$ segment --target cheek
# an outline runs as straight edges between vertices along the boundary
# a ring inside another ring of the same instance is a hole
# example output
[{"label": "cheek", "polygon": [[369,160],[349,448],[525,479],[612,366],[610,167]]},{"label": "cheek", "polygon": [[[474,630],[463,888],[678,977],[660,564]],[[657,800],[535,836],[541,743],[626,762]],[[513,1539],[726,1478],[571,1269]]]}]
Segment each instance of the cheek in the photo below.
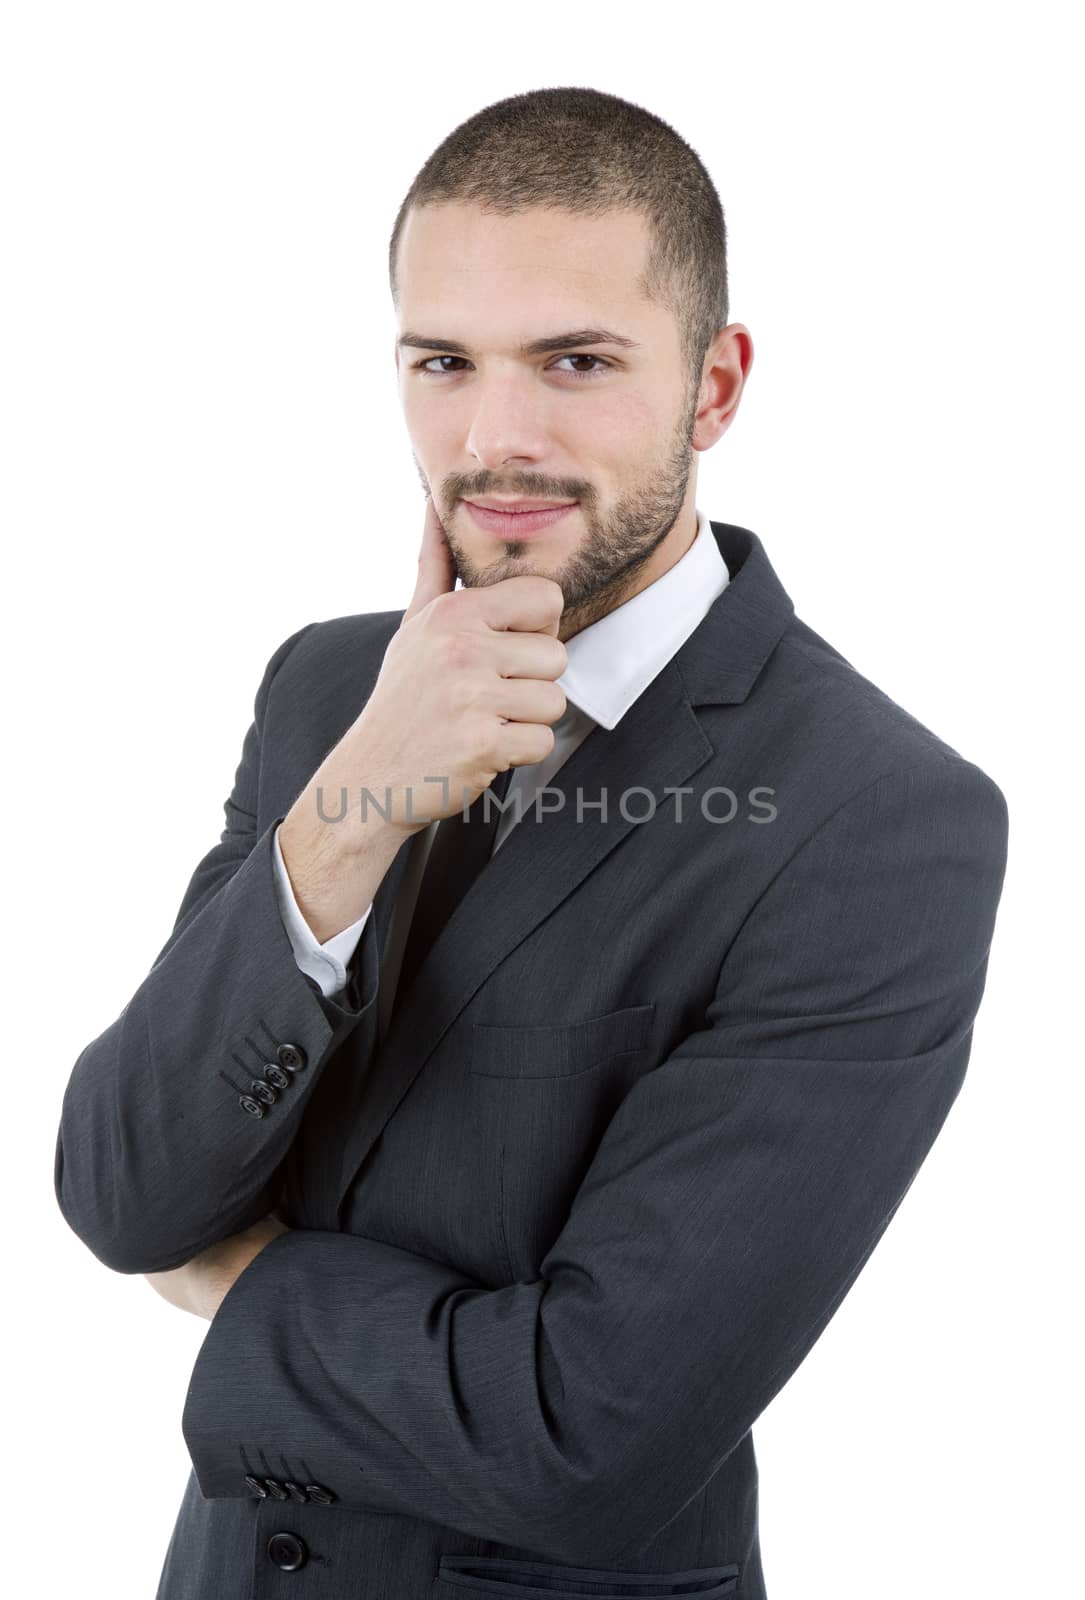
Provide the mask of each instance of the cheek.
[{"label": "cheek", "polygon": [[666,424],[657,406],[644,397],[627,394],[601,397],[572,442],[576,450],[582,452],[586,449],[601,461],[611,461],[624,464],[635,458],[654,457],[658,451],[659,440],[664,437]]},{"label": "cheek", "polygon": [[408,384],[401,389],[401,402],[404,424],[415,453],[424,460],[444,460],[452,453],[458,454],[462,447],[462,431],[458,425],[455,408],[448,406],[439,407],[426,403],[426,398],[418,395],[416,386]]}]

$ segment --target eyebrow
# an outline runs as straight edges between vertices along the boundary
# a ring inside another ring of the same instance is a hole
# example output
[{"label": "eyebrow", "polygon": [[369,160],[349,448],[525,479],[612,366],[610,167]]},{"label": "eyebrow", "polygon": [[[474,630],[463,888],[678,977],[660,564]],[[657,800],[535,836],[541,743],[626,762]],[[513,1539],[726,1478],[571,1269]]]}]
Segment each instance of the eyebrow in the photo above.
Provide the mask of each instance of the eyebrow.
[{"label": "eyebrow", "polygon": [[[603,328],[587,328],[545,337],[522,344],[519,348],[519,354],[526,356],[550,353],[586,345],[609,345],[631,349],[642,348],[637,342],[617,332]],[[468,355],[468,347],[458,342],[427,337],[408,330],[397,339],[397,348],[407,347],[429,349],[457,355]]]}]

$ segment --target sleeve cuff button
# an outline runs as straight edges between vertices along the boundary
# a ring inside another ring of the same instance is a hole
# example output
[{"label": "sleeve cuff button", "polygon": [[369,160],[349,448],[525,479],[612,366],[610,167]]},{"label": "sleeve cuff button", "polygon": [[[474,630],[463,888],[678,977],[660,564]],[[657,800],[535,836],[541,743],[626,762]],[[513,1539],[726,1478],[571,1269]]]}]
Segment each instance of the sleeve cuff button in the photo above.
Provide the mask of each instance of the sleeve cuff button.
[{"label": "sleeve cuff button", "polygon": [[300,1047],[292,1043],[284,1043],[279,1045],[276,1053],[277,1063],[291,1073],[296,1072],[304,1068],[307,1063],[307,1057],[305,1051]]}]

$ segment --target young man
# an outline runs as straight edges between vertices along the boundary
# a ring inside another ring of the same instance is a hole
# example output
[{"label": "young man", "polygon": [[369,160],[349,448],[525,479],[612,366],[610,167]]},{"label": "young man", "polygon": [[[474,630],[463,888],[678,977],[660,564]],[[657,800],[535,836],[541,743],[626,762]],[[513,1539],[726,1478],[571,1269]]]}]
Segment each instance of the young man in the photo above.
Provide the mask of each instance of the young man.
[{"label": "young man", "polygon": [[727,319],[724,214],[701,161],[658,117],[607,94],[559,88],[499,101],[456,129],[419,173],[398,215],[390,248],[401,403],[427,506],[416,587],[406,611],[351,615],[300,628],[275,651],[260,686],[219,842],[196,868],[167,945],[118,1020],[80,1054],[64,1097],[55,1182],[64,1216],[99,1258],[210,1320],[181,1419],[194,1465],[161,1576],[159,1600],[242,1594],[308,1565],[329,1597],[509,1594],[764,1596],[751,1424],[804,1359],[882,1235],[941,1127],[965,1074],[1006,861],[1007,806],[995,782],[881,692],[799,618],[758,537],[697,509],[696,460],[731,424],[753,359],[748,329]]}]

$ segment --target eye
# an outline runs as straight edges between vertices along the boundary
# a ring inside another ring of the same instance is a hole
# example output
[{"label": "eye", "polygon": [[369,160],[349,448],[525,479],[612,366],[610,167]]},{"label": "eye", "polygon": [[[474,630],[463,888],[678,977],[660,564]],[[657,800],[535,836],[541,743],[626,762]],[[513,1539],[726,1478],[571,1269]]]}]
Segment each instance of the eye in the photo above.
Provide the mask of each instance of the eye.
[{"label": "eye", "polygon": [[561,356],[559,360],[582,361],[590,361],[598,364],[594,369],[572,373],[570,375],[581,378],[588,378],[596,376],[600,371],[609,370],[611,364],[604,359],[589,353],[575,353],[567,356]]},{"label": "eye", "polygon": [[[595,363],[595,367],[586,371],[569,371],[565,374],[579,380],[592,379],[611,369],[613,365],[608,361],[591,353],[583,352],[569,354],[559,357],[558,361],[589,361]],[[439,355],[412,363],[412,368],[429,377],[438,377],[451,374],[447,369],[435,371],[431,369],[430,363],[434,361],[442,362],[463,361],[461,357],[450,355]]]}]

